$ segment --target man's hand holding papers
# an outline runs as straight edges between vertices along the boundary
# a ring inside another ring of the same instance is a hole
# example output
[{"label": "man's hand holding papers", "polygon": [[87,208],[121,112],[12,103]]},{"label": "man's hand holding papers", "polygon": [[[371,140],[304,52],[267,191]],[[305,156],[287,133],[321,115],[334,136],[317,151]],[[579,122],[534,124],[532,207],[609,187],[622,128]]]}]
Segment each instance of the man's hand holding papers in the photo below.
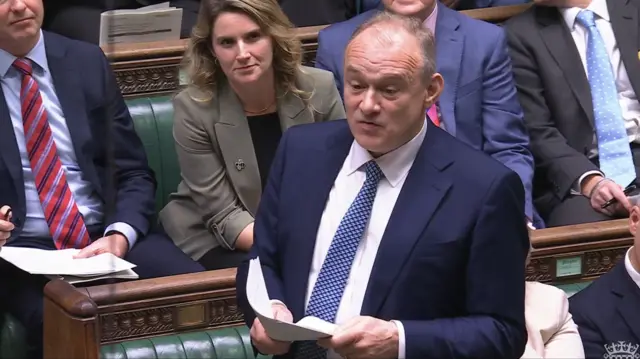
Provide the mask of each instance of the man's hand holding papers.
[{"label": "man's hand holding papers", "polygon": [[[289,350],[291,342],[274,340],[269,337],[259,318],[256,317],[251,328],[250,333],[253,345],[262,353],[266,353],[274,355],[279,355],[286,354]],[[289,323],[293,323],[293,317],[291,313],[285,305],[280,303],[273,303],[271,306],[273,314],[273,318],[277,320]]]}]

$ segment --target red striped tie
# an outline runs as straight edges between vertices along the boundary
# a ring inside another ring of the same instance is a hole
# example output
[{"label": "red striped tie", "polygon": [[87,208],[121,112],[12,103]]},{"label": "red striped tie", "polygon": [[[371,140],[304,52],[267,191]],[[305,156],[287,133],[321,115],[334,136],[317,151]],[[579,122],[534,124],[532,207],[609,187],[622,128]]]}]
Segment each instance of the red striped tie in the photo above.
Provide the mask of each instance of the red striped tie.
[{"label": "red striped tie", "polygon": [[83,218],[80,213],[67,182],[67,178],[57,153],[57,148],[48,121],[47,113],[43,103],[38,84],[32,76],[32,62],[27,59],[16,59],[12,65],[23,74],[21,90],[21,109],[26,143],[29,159],[34,176],[37,190],[52,237],[58,249],[73,248],[83,248],[89,244],[90,240]]}]

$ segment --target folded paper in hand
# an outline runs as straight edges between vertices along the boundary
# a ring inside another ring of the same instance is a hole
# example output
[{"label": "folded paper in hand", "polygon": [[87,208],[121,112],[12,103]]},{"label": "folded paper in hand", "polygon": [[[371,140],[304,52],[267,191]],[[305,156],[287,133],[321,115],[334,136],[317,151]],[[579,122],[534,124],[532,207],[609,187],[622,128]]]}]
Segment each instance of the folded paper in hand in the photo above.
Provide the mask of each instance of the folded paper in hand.
[{"label": "folded paper in hand", "polygon": [[72,283],[83,282],[106,278],[119,278],[134,279],[138,278],[137,274],[131,270],[135,265],[110,253],[103,253],[92,257],[75,259],[72,257],[78,253],[79,249],[47,250],[4,246],[0,251],[0,257],[26,272],[31,274],[53,276],[61,276]]},{"label": "folded paper in hand", "polygon": [[246,292],[249,303],[270,338],[281,341],[294,341],[315,340],[332,336],[337,326],[334,324],[312,316],[305,317],[296,323],[290,323],[274,319],[271,307],[271,302],[266,287],[259,258],[256,258],[250,261]]}]

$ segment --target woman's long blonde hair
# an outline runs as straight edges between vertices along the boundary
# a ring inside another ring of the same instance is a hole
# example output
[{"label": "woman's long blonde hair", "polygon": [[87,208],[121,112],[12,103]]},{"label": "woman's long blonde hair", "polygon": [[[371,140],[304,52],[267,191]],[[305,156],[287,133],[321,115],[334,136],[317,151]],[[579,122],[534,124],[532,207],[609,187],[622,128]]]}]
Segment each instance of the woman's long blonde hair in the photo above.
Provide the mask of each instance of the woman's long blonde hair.
[{"label": "woman's long blonde hair", "polygon": [[183,61],[183,65],[189,77],[189,87],[196,88],[200,93],[205,94],[205,98],[194,99],[200,101],[209,101],[214,97],[216,88],[220,80],[224,81],[225,77],[214,56],[212,45],[212,32],[214,22],[221,13],[231,12],[244,14],[256,22],[266,36],[270,36],[273,44],[273,68],[276,88],[283,93],[291,92],[300,98],[308,107],[311,94],[297,87],[296,79],[302,60],[302,48],[300,40],[294,35],[293,26],[278,4],[276,0],[202,0],[196,24],[193,29]]}]

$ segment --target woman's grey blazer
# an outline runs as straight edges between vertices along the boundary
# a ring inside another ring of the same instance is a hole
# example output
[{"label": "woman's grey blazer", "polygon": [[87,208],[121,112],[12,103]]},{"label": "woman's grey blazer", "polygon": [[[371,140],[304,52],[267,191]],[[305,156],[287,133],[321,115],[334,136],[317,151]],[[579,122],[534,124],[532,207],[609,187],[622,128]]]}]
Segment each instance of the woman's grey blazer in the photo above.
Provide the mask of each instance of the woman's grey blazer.
[{"label": "woman's grey blazer", "polygon": [[[170,201],[160,213],[160,220],[167,233],[181,250],[196,260],[215,247],[222,246],[228,249],[234,249],[236,240],[241,231],[253,221],[261,195],[261,180],[247,119],[239,100],[228,84],[222,84],[212,101],[201,102],[191,99],[203,97],[192,89],[185,89],[174,98],[174,127],[173,132],[182,180],[176,192],[171,195]],[[346,118],[344,108],[332,74],[326,71],[302,66],[296,81],[300,89],[313,93],[310,102],[314,110],[306,109],[302,100],[290,93],[278,96],[277,108],[283,131],[294,125]]]}]

